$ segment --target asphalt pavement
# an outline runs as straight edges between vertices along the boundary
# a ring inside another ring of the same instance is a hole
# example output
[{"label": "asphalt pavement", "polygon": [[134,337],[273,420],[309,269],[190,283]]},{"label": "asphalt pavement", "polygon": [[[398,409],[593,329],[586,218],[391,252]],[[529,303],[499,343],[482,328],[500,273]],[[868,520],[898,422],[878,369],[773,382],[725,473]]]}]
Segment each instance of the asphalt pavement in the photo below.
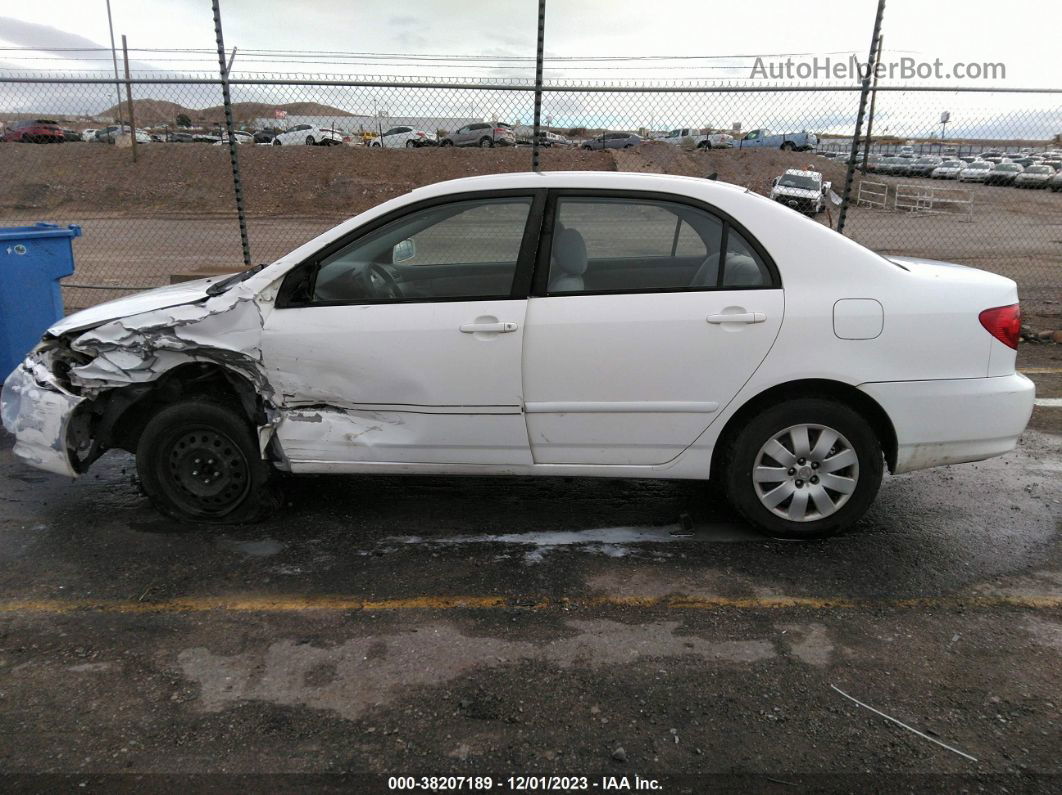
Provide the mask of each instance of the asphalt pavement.
[{"label": "asphalt pavement", "polygon": [[[813,542],[776,541],[754,534],[701,483],[624,480],[407,477],[306,477],[290,481],[286,509],[263,525],[216,528],[177,524],[155,514],[138,491],[130,456],[111,452],[77,483],[38,472],[13,459],[9,437],[0,437],[0,772],[9,787],[97,789],[163,787],[383,790],[420,784],[485,791],[541,791],[551,784],[590,791],[655,782],[657,791],[859,789],[1059,791],[1062,743],[1062,458],[1056,408],[1041,408],[1017,450],[999,459],[886,478],[879,499],[859,526],[841,537]],[[1051,389],[1052,352],[1034,375]]]}]

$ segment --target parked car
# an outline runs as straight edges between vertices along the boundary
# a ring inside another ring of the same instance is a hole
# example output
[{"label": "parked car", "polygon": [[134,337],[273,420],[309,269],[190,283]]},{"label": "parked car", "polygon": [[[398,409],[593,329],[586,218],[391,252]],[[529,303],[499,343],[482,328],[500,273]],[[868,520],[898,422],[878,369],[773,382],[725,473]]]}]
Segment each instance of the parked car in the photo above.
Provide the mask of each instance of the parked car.
[{"label": "parked car", "polygon": [[286,131],[278,134],[272,140],[272,145],[329,145],[332,141],[332,136],[316,125],[304,124],[299,124]]},{"label": "parked car", "polygon": [[960,174],[966,165],[963,161],[955,159],[944,161],[933,169],[930,175],[932,179],[958,179]]},{"label": "parked car", "polygon": [[961,156],[956,159],[968,164],[976,161],[981,158],[978,156],[969,155],[965,156]]},{"label": "parked car", "polygon": [[64,142],[82,142],[83,140],[79,131],[62,127]]},{"label": "parked car", "polygon": [[638,134],[627,132],[613,132],[600,135],[583,143],[581,148],[585,150],[620,149],[631,148],[641,143],[643,139]]},{"label": "parked car", "polygon": [[320,145],[343,145],[348,138],[342,131],[331,128],[321,128],[323,137]]},{"label": "parked car", "polygon": [[914,147],[909,145],[905,145],[900,147],[895,154],[900,157],[912,159],[916,157],[916,153]]},{"label": "parked car", "polygon": [[166,133],[165,142],[172,143],[189,143],[194,142],[194,137],[192,133],[171,131]]},{"label": "parked car", "polygon": [[95,135],[99,128],[90,128],[81,131],[81,140],[85,142],[90,142],[95,140]]},{"label": "parked car", "polygon": [[448,134],[439,141],[439,145],[444,147],[455,146],[478,146],[484,148],[489,148],[497,145],[501,146],[516,145],[516,135],[512,128],[507,125],[477,122],[472,124],[466,125],[455,131]]},{"label": "parked car", "polygon": [[675,145],[684,145],[686,141],[690,141],[692,147],[699,149],[730,148],[733,143],[733,136],[726,133],[702,133],[698,128],[679,128],[670,131],[659,140]]},{"label": "parked car", "polygon": [[[234,131],[233,136],[234,139],[237,144],[254,144],[255,142],[253,134],[242,131]],[[223,134],[215,143],[215,145],[228,145],[228,139],[227,134]]]},{"label": "parked car", "polygon": [[[133,132],[128,125],[112,125],[98,130],[95,136],[95,141],[103,143],[114,144],[118,137],[124,135],[129,135]],[[149,134],[143,130],[137,129],[135,133],[137,143],[151,143],[151,138]]]},{"label": "parked car", "polygon": [[1023,167],[1018,164],[1010,162],[1004,162],[999,164],[994,165],[985,177],[985,184],[990,185],[1011,185],[1017,176],[1023,172]]},{"label": "parked car", "polygon": [[905,158],[899,156],[893,155],[881,159],[877,164],[874,170],[877,173],[891,175],[899,175],[906,169],[909,161]]},{"label": "parked car", "polygon": [[749,132],[732,144],[738,148],[753,148],[762,147],[786,150],[808,151],[814,149],[818,144],[818,139],[815,134],[804,131],[797,133],[774,133],[766,129],[757,129]]},{"label": "parked car", "polygon": [[65,139],[63,131],[56,121],[44,119],[37,119],[33,120],[22,120],[9,123],[6,127],[3,140],[7,142],[38,143],[42,144],[49,143],[63,143]]},{"label": "parked car", "polygon": [[795,210],[810,215],[819,214],[825,207],[825,197],[830,187],[830,182],[824,182],[820,172],[807,170],[789,169],[782,175],[773,179],[769,198]]},{"label": "parked car", "polygon": [[943,158],[933,155],[924,155],[910,162],[906,170],[906,174],[912,176],[929,176],[935,168],[943,162]]},{"label": "parked car", "polygon": [[874,501],[886,467],[897,473],[988,458],[1013,450],[1033,410],[1034,384],[1015,370],[1020,314],[1015,282],[993,273],[915,258],[881,256],[742,187],[669,175],[591,172],[475,176],[426,186],[372,208],[271,263],[226,278],[201,280],[132,295],[72,314],[54,324],[3,385],[0,416],[15,438],[14,455],[37,468],[75,478],[111,447],[133,451],[142,489],[163,514],[198,522],[243,522],[277,512],[273,473],[485,474],[715,479],[749,523],[772,535],[800,538],[827,535],[852,526]]},{"label": "parked car", "polygon": [[257,130],[253,133],[253,139],[256,144],[271,144],[276,136],[277,135],[284,131],[282,128],[274,127]]},{"label": "parked car", "polygon": [[375,138],[369,143],[370,147],[385,148],[418,148],[424,146],[433,146],[441,144],[436,134],[408,126],[397,126],[384,131],[382,135]]},{"label": "parked car", "polygon": [[1043,165],[1032,165],[1014,177],[1014,186],[1024,188],[1046,188],[1049,184],[1056,172],[1051,167]]},{"label": "parked car", "polygon": [[994,166],[991,162],[984,160],[979,160],[967,165],[960,173],[958,179],[961,182],[984,182],[986,178]]},{"label": "parked car", "polygon": [[1062,189],[1062,171],[1058,171],[1050,180],[1048,186],[1051,191],[1056,192]]}]

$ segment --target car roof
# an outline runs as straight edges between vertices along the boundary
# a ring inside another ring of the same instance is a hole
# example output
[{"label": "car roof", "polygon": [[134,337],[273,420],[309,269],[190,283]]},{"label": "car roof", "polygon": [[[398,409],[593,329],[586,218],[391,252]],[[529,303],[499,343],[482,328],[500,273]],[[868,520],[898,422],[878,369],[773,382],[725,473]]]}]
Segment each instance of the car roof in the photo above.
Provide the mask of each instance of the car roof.
[{"label": "car roof", "polygon": [[821,178],[821,173],[816,171],[810,170],[788,169],[784,173],[784,175],[792,175],[807,176],[813,178]]},{"label": "car roof", "polygon": [[414,189],[410,195],[422,199],[462,192],[498,190],[560,188],[654,191],[687,194],[692,190],[703,191],[745,192],[745,188],[736,185],[695,177],[648,173],[587,171],[559,171],[555,172],[524,172],[484,175],[460,178],[432,184]]}]

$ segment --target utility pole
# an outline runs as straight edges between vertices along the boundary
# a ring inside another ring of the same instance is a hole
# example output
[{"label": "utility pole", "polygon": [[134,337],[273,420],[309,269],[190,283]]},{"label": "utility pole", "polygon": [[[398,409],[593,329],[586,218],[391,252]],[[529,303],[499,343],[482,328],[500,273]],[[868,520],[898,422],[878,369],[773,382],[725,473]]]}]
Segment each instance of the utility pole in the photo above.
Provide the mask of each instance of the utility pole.
[{"label": "utility pole", "polygon": [[110,0],[106,0],[107,11],[114,70],[115,84],[117,101],[116,106],[116,112],[118,117],[119,135],[122,129],[121,98],[121,94],[114,36],[110,2]]},{"label": "utility pole", "polygon": [[122,35],[124,69],[126,81],[126,91],[130,123],[132,156],[133,162],[137,163],[137,142],[133,100],[131,94],[130,70],[129,66],[126,35]]}]

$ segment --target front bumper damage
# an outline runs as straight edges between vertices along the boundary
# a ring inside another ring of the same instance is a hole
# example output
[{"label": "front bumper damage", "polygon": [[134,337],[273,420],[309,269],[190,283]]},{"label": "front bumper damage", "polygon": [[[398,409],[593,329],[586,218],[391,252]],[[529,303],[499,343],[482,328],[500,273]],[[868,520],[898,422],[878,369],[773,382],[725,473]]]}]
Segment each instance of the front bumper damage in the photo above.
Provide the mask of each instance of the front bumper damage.
[{"label": "front bumper damage", "polygon": [[69,430],[75,411],[86,399],[64,389],[44,366],[34,361],[31,355],[8,376],[0,393],[0,415],[4,426],[16,439],[14,453],[29,464],[46,471],[74,478],[79,474],[74,464],[75,458],[69,446],[70,435]]},{"label": "front bumper damage", "polygon": [[49,333],[5,381],[0,399],[3,426],[16,437],[14,453],[32,467],[75,478],[107,449],[122,445],[122,418],[127,408],[148,397],[157,386],[165,383],[169,391],[159,400],[179,399],[184,382],[192,383],[212,366],[222,372],[258,429],[263,457],[280,419],[261,362],[260,340],[263,321],[258,297],[240,284],[227,292],[196,301],[105,320],[90,327]]}]

